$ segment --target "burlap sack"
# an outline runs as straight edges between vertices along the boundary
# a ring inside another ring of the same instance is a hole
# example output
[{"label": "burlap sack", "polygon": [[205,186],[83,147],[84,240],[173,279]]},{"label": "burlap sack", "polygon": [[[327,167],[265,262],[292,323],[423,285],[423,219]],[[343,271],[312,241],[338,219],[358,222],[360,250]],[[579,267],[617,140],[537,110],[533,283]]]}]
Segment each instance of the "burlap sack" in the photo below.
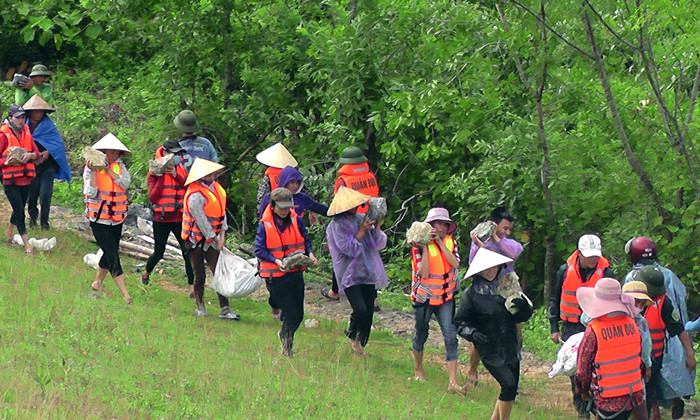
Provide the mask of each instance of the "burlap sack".
[{"label": "burlap sack", "polygon": [[12,85],[17,88],[24,88],[27,83],[30,79],[28,76],[18,73],[14,73],[12,81]]},{"label": "burlap sack", "polygon": [[373,197],[369,200],[367,216],[368,220],[377,221],[382,219],[387,215],[387,210],[386,199],[381,197]]},{"label": "burlap sack", "polygon": [[519,282],[519,276],[514,272],[510,272],[500,277],[497,281],[496,294],[497,294],[507,299],[512,296],[519,293],[521,290],[521,286]]},{"label": "burlap sack", "polygon": [[81,153],[81,157],[87,161],[89,165],[97,169],[102,169],[106,168],[107,164],[107,160],[106,156],[103,152],[96,150],[89,146],[83,148]]},{"label": "burlap sack", "polygon": [[289,269],[303,268],[313,266],[314,263],[312,259],[305,254],[305,250],[301,249],[294,251],[284,258],[282,261],[284,268]]},{"label": "burlap sack", "polygon": [[174,154],[166,154],[160,158],[152,160],[149,160],[149,172],[156,176],[161,176],[170,170],[174,167]]},{"label": "burlap sack", "polygon": [[475,234],[482,242],[488,240],[492,236],[495,229],[495,225],[491,222],[487,221],[488,222],[483,222],[478,224],[469,234]]},{"label": "burlap sack", "polygon": [[432,227],[429,223],[416,221],[411,226],[408,230],[406,234],[406,241],[409,245],[413,243],[421,244],[426,245],[431,242],[430,235],[430,231]]}]

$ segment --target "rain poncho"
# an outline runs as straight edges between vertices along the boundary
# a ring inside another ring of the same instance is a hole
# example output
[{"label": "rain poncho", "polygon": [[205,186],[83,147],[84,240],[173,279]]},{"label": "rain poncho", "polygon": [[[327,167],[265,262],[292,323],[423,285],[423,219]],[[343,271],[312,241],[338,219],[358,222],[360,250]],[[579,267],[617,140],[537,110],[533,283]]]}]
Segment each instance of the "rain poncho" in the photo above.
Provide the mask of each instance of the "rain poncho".
[{"label": "rain poncho", "polygon": [[387,287],[388,280],[384,266],[378,251],[386,246],[387,237],[385,233],[379,230],[372,228],[364,235],[361,241],[356,240],[355,235],[359,229],[360,222],[365,218],[363,214],[352,214],[344,213],[333,217],[326,230],[329,249],[332,257],[334,271],[337,279],[340,293],[344,294],[346,288],[359,284],[374,284],[377,289]]},{"label": "rain poncho", "polygon": [[[675,336],[667,339],[661,374],[662,379],[661,383],[662,393],[665,399],[694,395],[695,391],[694,384],[695,372],[689,372],[685,365],[685,352],[679,337]],[[681,316],[681,323],[685,324],[688,320],[686,301],[686,288],[672,271],[651,260],[642,260],[635,265],[625,278],[625,283],[633,281],[639,269],[646,265],[654,265],[664,274],[666,293]]]}]

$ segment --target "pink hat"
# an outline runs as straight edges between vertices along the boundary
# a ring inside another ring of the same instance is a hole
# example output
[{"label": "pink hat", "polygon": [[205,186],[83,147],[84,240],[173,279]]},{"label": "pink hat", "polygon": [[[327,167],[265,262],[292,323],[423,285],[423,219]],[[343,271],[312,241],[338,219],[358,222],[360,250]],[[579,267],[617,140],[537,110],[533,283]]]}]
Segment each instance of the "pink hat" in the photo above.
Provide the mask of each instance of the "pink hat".
[{"label": "pink hat", "polygon": [[457,227],[455,222],[451,219],[448,210],[444,208],[431,208],[424,222],[429,223],[435,221],[440,221],[447,222],[449,225],[447,230],[447,234],[451,234],[455,231]]},{"label": "pink hat", "polygon": [[581,308],[586,314],[592,318],[596,318],[614,312],[624,312],[632,316],[635,314],[634,307],[634,298],[630,295],[622,293],[622,289],[620,284],[616,279],[608,278],[602,278],[596,283],[595,287],[580,287],[575,294]]}]

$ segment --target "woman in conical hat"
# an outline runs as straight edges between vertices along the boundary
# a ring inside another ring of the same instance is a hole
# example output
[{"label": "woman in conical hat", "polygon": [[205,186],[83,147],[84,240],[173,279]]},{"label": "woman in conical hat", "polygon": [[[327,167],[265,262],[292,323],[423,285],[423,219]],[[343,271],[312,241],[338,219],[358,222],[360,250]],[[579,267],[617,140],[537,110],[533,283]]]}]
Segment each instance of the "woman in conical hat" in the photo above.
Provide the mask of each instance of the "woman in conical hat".
[{"label": "woman in conical hat", "polygon": [[509,419],[517,392],[519,380],[520,352],[516,324],[527,321],[531,317],[533,310],[532,305],[526,295],[521,292],[507,299],[499,294],[483,292],[484,288],[473,287],[481,282],[492,282],[497,279],[499,274],[512,259],[484,248],[480,248],[475,255],[465,277],[472,278],[472,285],[462,297],[454,321],[459,335],[473,343],[485,367],[502,387],[490,419]]},{"label": "woman in conical hat", "polygon": [[[194,295],[196,303],[195,315],[200,316],[208,316],[203,299],[206,276],[205,263],[213,274],[220,254],[225,244],[225,232],[228,228],[226,216],[226,204],[227,196],[225,191],[219,183],[215,181],[224,166],[201,158],[196,158],[191,168],[185,183],[187,190],[185,194],[182,224],[182,237],[189,251],[190,259],[195,276],[194,285]],[[220,306],[219,318],[226,320],[240,320],[240,316],[230,310],[228,298],[217,293]]]},{"label": "woman in conical hat", "polygon": [[386,246],[387,236],[381,229],[381,221],[368,220],[364,214],[357,214],[357,208],[371,197],[346,187],[340,187],[331,204],[327,214],[334,217],[326,229],[327,238],[335,275],[338,280],[339,291],[346,296],[353,309],[350,319],[350,324],[346,334],[350,340],[352,348],[358,355],[364,354],[363,349],[367,343],[370,333],[374,311],[374,301],[377,294],[376,289],[388,286],[388,281],[385,269],[378,251]]},{"label": "woman in conical hat", "polygon": [[83,177],[86,211],[86,216],[90,222],[90,227],[97,242],[103,252],[95,280],[92,285],[93,290],[98,291],[103,290],[103,282],[109,272],[121,292],[126,303],[131,305],[132,299],[125,286],[125,276],[120,262],[119,249],[123,223],[127,213],[127,190],[131,181],[131,177],[121,157],[132,154],[128,149],[113,133],[109,133],[92,146],[93,149],[101,151],[106,155],[106,165],[105,169],[94,167],[86,159]]},{"label": "woman in conical hat", "polygon": [[[47,114],[56,110],[36,93],[24,106],[29,116],[29,127],[40,153],[39,157],[35,162],[37,175],[32,181],[28,198],[28,212],[30,216],[30,226],[36,226],[38,218],[42,230],[49,230],[49,216],[53,191],[54,179],[64,180],[70,182],[72,178],[71,170],[68,164],[63,140],[56,126]],[[36,205],[38,200],[41,207],[41,213]]]},{"label": "woman in conical hat", "polygon": [[297,160],[295,159],[282,143],[276,143],[256,155],[256,160],[267,167],[263,177],[260,182],[257,194],[258,216],[261,216],[265,208],[261,205],[263,198],[273,190],[279,187],[285,187],[285,184],[280,184],[279,178],[283,169],[288,166],[296,168],[298,164]]}]

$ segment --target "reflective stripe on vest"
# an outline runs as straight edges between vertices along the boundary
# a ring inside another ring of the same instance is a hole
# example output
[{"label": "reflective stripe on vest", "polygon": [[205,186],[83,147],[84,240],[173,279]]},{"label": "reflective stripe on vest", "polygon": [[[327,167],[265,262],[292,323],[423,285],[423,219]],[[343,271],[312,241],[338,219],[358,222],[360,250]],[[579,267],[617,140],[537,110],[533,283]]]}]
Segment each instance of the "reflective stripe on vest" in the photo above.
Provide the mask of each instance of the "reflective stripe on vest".
[{"label": "reflective stripe on vest", "polygon": [[[21,147],[30,152],[33,150],[33,137],[29,130],[28,126],[24,126],[19,139],[7,124],[3,124],[0,128],[0,131],[7,137],[7,147],[2,153],[1,158],[8,159],[8,152],[10,147]],[[2,166],[2,178],[4,184],[13,184],[15,178],[19,178],[23,177],[32,178],[36,176],[35,164],[31,161],[25,164],[16,166]]]},{"label": "reflective stripe on vest", "polygon": [[[225,216],[226,202],[226,193],[219,183],[213,182],[213,191],[197,181],[188,185],[183,201],[183,211],[182,230],[181,237],[185,240],[191,239],[197,243],[205,239],[195,220],[189,210],[188,200],[193,193],[201,193],[205,199],[205,203],[203,209],[208,221],[213,229],[215,236],[221,232]],[[207,242],[211,242],[212,239]]]},{"label": "reflective stripe on vest", "polygon": [[[155,220],[163,220],[175,216],[182,217],[184,196],[186,191],[185,186],[176,182],[176,178],[169,174],[163,174],[163,188],[160,196],[152,206],[153,212],[153,216]],[[177,174],[184,179],[187,177],[187,171],[181,163],[175,166]]]},{"label": "reflective stripe on vest", "polygon": [[272,191],[277,188],[278,188],[279,184],[279,177],[281,173],[282,169],[283,168],[268,167],[264,174],[266,176],[267,176],[270,182],[270,191]]},{"label": "reflective stripe on vest", "polygon": [[[96,197],[85,196],[86,210],[86,215],[89,220],[110,220],[114,223],[120,223],[125,219],[127,211],[127,194],[125,189],[116,184],[105,168],[96,172],[97,189],[98,189]],[[118,162],[114,162],[110,164],[110,169],[117,174],[121,174],[120,166]]]},{"label": "reflective stripe on vest", "polygon": [[665,294],[654,298],[653,299],[653,304],[646,308],[644,316],[647,321],[650,331],[652,346],[651,356],[656,358],[662,356],[664,350],[666,337],[666,325],[661,315],[661,310],[667,295]]},{"label": "reflective stripe on vest", "polygon": [[597,344],[597,350],[594,362],[593,380],[592,387],[595,393],[602,398],[609,398],[630,395],[643,389],[644,384],[641,373],[641,338],[634,319],[626,315],[611,318],[606,315],[592,320],[590,324],[596,336]]},{"label": "reflective stripe on vest", "polygon": [[[437,244],[433,241],[427,246],[428,252],[429,275],[427,279],[418,277],[418,265],[415,257],[412,253],[412,286],[411,299],[416,302],[423,303],[429,301],[429,305],[438,306],[453,299],[456,288],[456,279],[455,277],[456,269],[452,268],[445,256],[440,250]],[[444,243],[449,252],[453,252],[455,247],[454,241],[452,235],[447,235],[444,239]]]},{"label": "reflective stripe on vest", "polygon": [[[305,250],[305,241],[299,230],[296,212],[291,208],[290,213],[291,223],[284,231],[280,232],[274,221],[272,206],[268,205],[266,208],[260,221],[262,222],[265,229],[266,239],[266,247],[275,259],[282,259],[291,253],[300,249]],[[298,268],[290,270],[286,272],[281,271],[275,262],[260,261],[260,274],[262,278],[277,277],[282,277],[288,273],[303,270]]]},{"label": "reflective stripe on vest", "polygon": [[[379,197],[379,190],[376,178],[369,169],[367,162],[343,165],[338,171],[339,177],[336,181],[334,188],[334,194],[339,188],[342,180],[347,188],[355,190],[371,197]],[[359,207],[357,213],[367,213],[368,207],[364,205]]]},{"label": "reflective stripe on vest", "polygon": [[582,312],[576,297],[576,292],[579,287],[594,287],[598,280],[604,276],[605,269],[610,266],[607,259],[603,257],[599,257],[597,265],[591,277],[586,282],[582,281],[578,265],[579,252],[577,249],[567,260],[567,269],[562,287],[560,303],[560,316],[561,320],[574,323],[579,323]]}]

